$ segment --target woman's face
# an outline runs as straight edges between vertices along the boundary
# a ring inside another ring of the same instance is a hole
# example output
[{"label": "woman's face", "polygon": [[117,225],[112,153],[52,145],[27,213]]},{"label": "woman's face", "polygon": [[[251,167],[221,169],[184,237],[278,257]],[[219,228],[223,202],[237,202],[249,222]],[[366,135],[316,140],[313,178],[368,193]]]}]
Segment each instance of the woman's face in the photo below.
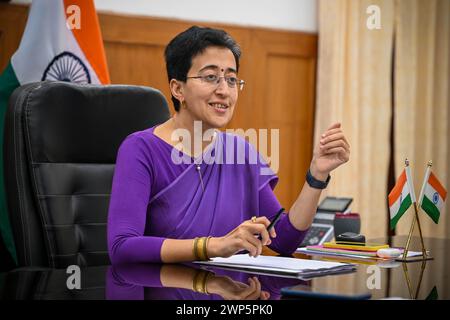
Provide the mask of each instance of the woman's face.
[{"label": "woman's face", "polygon": [[[188,112],[193,120],[198,120],[202,121],[203,129],[214,128],[218,128],[226,126],[231,119],[238,96],[239,85],[232,87],[228,85],[224,78],[220,79],[219,83],[209,83],[199,78],[188,78],[183,85],[183,95],[187,108],[181,112]],[[186,77],[208,76],[231,77],[237,77],[235,57],[230,50],[226,48],[212,46],[205,49],[204,52],[196,56],[192,60],[192,65]]]}]

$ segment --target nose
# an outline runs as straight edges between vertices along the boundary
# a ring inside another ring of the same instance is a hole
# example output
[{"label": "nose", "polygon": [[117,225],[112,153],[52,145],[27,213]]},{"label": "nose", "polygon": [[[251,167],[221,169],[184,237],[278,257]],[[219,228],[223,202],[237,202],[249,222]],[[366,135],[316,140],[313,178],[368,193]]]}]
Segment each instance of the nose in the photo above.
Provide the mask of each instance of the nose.
[{"label": "nose", "polygon": [[218,83],[215,91],[216,93],[221,95],[225,95],[229,94],[229,91],[230,89],[224,77],[220,77],[218,81]]}]

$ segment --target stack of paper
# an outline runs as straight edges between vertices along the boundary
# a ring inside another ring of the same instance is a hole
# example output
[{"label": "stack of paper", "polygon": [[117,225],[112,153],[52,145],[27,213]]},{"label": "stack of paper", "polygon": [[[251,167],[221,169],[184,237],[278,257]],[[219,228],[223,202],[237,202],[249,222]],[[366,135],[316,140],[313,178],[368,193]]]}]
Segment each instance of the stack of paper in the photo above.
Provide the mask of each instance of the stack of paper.
[{"label": "stack of paper", "polygon": [[273,275],[285,276],[289,276],[301,279],[309,279],[315,277],[340,273],[346,273],[354,271],[356,267],[352,264],[342,263],[293,258],[284,257],[266,256],[251,257],[246,254],[239,254],[226,258],[214,258],[209,261],[197,261],[196,263],[224,268],[229,268],[250,271],[257,273],[269,273]]},{"label": "stack of paper", "polygon": [[[376,251],[361,251],[341,249],[326,248],[322,245],[318,245],[314,246],[310,246],[299,248],[295,252],[311,255],[318,255],[340,257],[347,257],[355,259],[380,260],[394,260],[392,259],[382,258],[378,257]],[[408,251],[407,257],[409,258],[413,257],[422,256],[422,252],[412,251]],[[405,248],[398,248],[402,254]]]}]

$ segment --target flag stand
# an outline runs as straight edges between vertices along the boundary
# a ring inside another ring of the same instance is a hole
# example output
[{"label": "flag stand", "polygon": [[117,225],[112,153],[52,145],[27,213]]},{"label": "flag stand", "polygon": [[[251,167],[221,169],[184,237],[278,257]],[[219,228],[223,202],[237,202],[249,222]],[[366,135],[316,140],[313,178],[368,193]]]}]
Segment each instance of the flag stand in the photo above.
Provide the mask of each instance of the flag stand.
[{"label": "flag stand", "polygon": [[[417,219],[417,221],[422,249],[422,259],[420,260],[424,260],[433,259],[430,257],[428,257],[425,247],[422,232],[419,218],[418,211],[417,201],[414,201],[413,203],[415,214],[412,221],[410,229],[405,248],[404,247],[403,258],[398,260],[404,261],[408,261],[407,256],[409,249],[410,243],[415,225]],[[405,158],[405,166],[409,168],[409,160]],[[432,160],[428,162],[428,167],[431,168],[432,164]],[[421,195],[420,194],[419,199],[423,196]],[[412,190],[412,188],[409,189]]]},{"label": "flag stand", "polygon": [[414,299],[417,300],[419,294],[423,276],[425,268],[426,268],[426,260],[422,260],[422,262],[420,274],[417,286],[414,294],[413,295],[413,290],[410,278],[409,277],[409,273],[407,265],[405,262],[402,263],[404,275],[406,280],[407,285],[410,297],[410,299]]}]

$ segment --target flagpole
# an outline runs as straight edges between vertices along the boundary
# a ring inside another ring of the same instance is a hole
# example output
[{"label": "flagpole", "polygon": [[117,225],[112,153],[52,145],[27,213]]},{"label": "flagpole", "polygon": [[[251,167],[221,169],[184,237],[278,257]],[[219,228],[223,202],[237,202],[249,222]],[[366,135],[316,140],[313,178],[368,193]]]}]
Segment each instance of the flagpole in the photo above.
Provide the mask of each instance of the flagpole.
[{"label": "flagpole", "polygon": [[423,236],[422,234],[420,222],[418,214],[417,204],[416,202],[414,203],[415,213],[416,217],[419,231],[421,242],[422,247],[423,259],[426,259],[427,257],[426,250],[424,245]]},{"label": "flagpole", "polygon": [[[417,213],[420,208],[422,204],[423,199],[425,190],[431,171],[432,164],[432,160],[428,160],[427,168],[425,174],[424,179],[419,197],[419,205],[417,210],[416,208],[416,214],[418,220],[419,218]],[[420,222],[421,221],[417,220],[418,222],[419,231],[421,239],[423,255],[423,257],[425,260],[427,256],[422,234],[421,229]]]},{"label": "flagpole", "polygon": [[407,256],[408,249],[409,247],[412,235],[415,225],[416,220],[416,216],[413,216],[413,221],[412,221],[409,233],[406,244],[403,254],[403,260],[406,260]]},{"label": "flagpole", "polygon": [[[407,240],[406,245],[404,249],[403,256],[403,260],[407,261],[406,260],[412,235],[416,220],[416,216],[413,216],[413,218]],[[413,195],[414,191],[414,190],[411,186],[409,179],[410,179],[409,170],[409,161],[406,157],[405,162],[405,171],[407,174],[407,184],[408,184],[411,196],[411,201],[412,199],[414,204],[415,202],[415,196]]]},{"label": "flagpole", "polygon": [[421,285],[424,272],[426,265],[427,260],[423,260],[422,263],[421,267],[421,271],[418,284],[416,289],[415,298],[413,299],[417,300],[419,293]]},{"label": "flagpole", "polygon": [[[406,260],[409,249],[410,242],[412,237],[412,235],[416,220],[417,220],[418,227],[422,246],[422,250],[423,258],[426,259],[426,252],[423,239],[420,222],[418,214],[418,208],[416,199],[415,194],[412,178],[409,165],[409,160],[405,158],[405,169],[407,177],[407,181],[409,188],[411,196],[411,199],[413,203],[415,214],[411,226],[407,241],[406,246],[403,253],[403,260]],[[430,167],[430,162],[428,163],[429,167],[428,168]]]},{"label": "flagpole", "polygon": [[410,279],[409,278],[409,274],[407,266],[405,262],[402,263],[403,270],[407,284],[408,290],[410,295],[410,299],[413,299],[413,291]]},{"label": "flagpole", "polygon": [[[422,201],[425,188],[427,182],[429,177],[432,165],[432,161],[430,160],[428,163],[424,178],[424,180],[419,197],[419,208],[421,207],[421,203]],[[409,248],[409,244],[411,240],[412,234],[415,226],[416,220],[416,216],[414,216],[413,219],[410,229],[406,245],[406,248]],[[407,257],[407,252],[405,256],[405,253],[408,250],[406,250],[405,249],[403,259],[405,260]]]}]

